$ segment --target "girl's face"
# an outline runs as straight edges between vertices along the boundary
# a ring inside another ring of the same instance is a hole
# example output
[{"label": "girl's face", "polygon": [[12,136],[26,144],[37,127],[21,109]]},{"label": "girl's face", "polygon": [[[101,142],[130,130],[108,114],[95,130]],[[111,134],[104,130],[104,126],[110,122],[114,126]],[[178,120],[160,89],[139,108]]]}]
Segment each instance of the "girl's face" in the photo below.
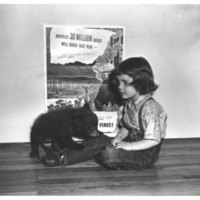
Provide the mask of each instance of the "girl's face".
[{"label": "girl's face", "polygon": [[133,98],[134,101],[136,101],[139,97],[140,96],[138,92],[135,89],[133,85],[131,85],[132,81],[133,81],[132,77],[128,76],[130,75],[123,74],[121,75],[116,76],[117,79],[119,84],[118,87],[119,92],[121,95],[123,99]]}]

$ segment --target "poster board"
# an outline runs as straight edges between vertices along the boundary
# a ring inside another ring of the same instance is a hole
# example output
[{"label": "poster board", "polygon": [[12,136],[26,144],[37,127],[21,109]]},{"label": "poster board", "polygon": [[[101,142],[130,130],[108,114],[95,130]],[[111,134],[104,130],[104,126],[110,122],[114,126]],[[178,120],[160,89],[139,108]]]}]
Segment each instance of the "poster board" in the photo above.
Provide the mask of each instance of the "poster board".
[{"label": "poster board", "polygon": [[44,28],[45,36],[46,64],[45,68],[46,72],[46,110],[50,111],[67,107],[72,107],[76,108],[81,107],[87,102],[89,102],[92,109],[97,115],[99,119],[99,130],[107,133],[115,131],[118,107],[112,101],[108,95],[100,92],[107,92],[107,79],[110,72],[123,60],[124,40],[124,27],[102,26],[92,26],[46,25]]}]

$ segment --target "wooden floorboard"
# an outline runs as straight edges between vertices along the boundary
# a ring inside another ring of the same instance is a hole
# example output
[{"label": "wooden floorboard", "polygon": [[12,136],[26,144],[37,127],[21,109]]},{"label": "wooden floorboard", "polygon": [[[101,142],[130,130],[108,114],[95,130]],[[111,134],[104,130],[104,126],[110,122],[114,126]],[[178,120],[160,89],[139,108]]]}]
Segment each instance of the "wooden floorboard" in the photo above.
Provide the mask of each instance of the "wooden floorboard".
[{"label": "wooden floorboard", "polygon": [[41,195],[65,195],[69,196],[80,195],[84,196],[93,195],[109,196],[110,195],[128,195],[139,196],[154,195],[181,196],[185,195],[200,196],[200,138],[191,138],[189,139],[166,139],[163,144],[160,154],[159,160],[153,168],[139,171],[133,170],[126,170],[110,171],[103,168],[91,160],[73,165],[69,166],[48,168],[42,165],[38,159],[32,159],[28,156],[30,149],[29,143],[22,143],[0,144],[0,196],[15,195],[28,195],[32,196]]}]

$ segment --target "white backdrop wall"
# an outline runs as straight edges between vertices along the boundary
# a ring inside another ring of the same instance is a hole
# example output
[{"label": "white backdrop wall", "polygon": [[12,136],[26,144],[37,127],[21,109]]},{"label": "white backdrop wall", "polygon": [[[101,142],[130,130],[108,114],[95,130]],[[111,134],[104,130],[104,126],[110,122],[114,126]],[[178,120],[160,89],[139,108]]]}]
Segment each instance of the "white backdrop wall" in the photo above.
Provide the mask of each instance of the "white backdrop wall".
[{"label": "white backdrop wall", "polygon": [[0,143],[11,142],[29,142],[29,138],[30,128],[36,116],[45,110],[45,63],[43,26],[48,24],[77,25],[104,25],[125,26],[125,58],[133,56],[143,56],[147,58],[151,64],[155,74],[155,80],[160,86],[154,97],[165,107],[168,114],[168,119],[167,138],[182,138],[199,137],[200,111],[200,93],[199,89],[200,71],[200,5],[105,5],[66,5],[6,5],[0,4],[0,11],[0,100]]}]

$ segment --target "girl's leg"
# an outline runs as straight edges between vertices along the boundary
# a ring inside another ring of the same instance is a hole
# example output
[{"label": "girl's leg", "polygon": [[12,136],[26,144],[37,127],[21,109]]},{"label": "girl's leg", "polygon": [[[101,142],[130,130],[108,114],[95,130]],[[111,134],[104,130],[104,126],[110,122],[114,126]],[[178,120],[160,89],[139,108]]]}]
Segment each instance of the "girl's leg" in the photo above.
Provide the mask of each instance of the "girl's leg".
[{"label": "girl's leg", "polygon": [[65,165],[69,165],[81,162],[88,160],[92,158],[102,150],[106,145],[110,144],[110,138],[107,137],[107,136],[103,136],[95,139],[93,139],[83,142],[83,144],[85,147],[84,149],[80,151],[81,150],[65,149],[64,152],[64,163]]},{"label": "girl's leg", "polygon": [[103,150],[100,153],[95,156],[95,161],[104,167],[108,169],[138,169],[136,170],[152,167],[155,162],[157,161],[160,149],[161,144],[158,145],[150,149],[141,151],[128,151],[121,149],[117,149],[111,145],[109,145]]},{"label": "girl's leg", "polygon": [[92,158],[101,151],[104,147],[110,143],[110,139],[105,136],[101,136],[103,137],[100,137],[83,142],[83,145],[86,147],[82,150],[78,150],[68,149],[61,150],[57,145],[46,146],[42,143],[39,147],[39,158],[44,165],[46,166],[50,166],[67,165],[73,164],[88,160]]}]

